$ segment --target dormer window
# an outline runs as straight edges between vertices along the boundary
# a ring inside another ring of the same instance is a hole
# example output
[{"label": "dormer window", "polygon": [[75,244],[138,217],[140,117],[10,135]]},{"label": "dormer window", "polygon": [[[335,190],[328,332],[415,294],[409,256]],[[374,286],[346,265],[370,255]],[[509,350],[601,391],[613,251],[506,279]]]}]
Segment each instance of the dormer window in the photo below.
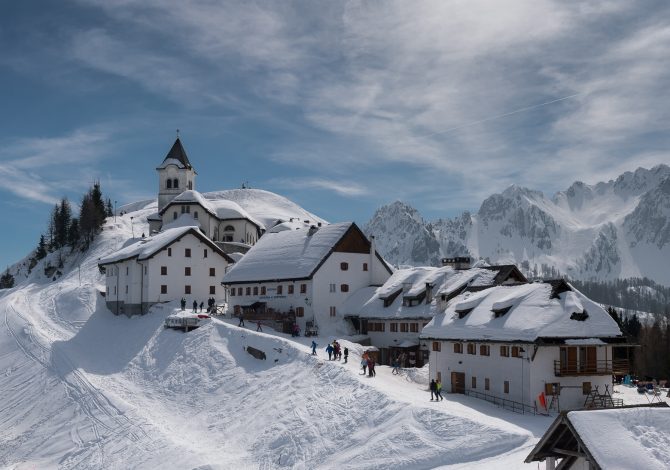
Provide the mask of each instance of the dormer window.
[{"label": "dormer window", "polygon": [[585,321],[589,316],[585,309],[584,311],[580,312],[573,312],[570,317],[571,320],[581,321]]}]

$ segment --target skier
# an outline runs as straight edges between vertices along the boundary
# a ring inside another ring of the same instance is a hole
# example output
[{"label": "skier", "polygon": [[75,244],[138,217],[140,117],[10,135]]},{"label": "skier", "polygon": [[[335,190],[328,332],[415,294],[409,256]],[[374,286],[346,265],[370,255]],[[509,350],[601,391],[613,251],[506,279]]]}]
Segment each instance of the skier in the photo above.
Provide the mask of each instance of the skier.
[{"label": "skier", "polygon": [[333,348],[334,347],[330,344],[329,343],[326,349],[327,354],[328,352],[329,360],[332,360]]},{"label": "skier", "polygon": [[239,318],[239,322],[238,327],[244,327],[244,320],[243,315],[244,314],[240,313]]},{"label": "skier", "polygon": [[434,401],[433,400],[434,395],[436,400],[437,400],[437,385],[434,379],[432,379],[430,383],[430,387],[431,397],[430,401]]},{"label": "skier", "polygon": [[181,302],[180,300],[181,306],[181,310],[184,311],[186,306],[186,302],[185,298],[182,297]]},{"label": "skier", "polygon": [[439,400],[443,400],[443,398],[441,394],[442,385],[440,380],[438,379],[436,382],[436,400],[439,396]]},{"label": "skier", "polygon": [[261,322],[259,319],[257,322],[257,332],[262,332]]},{"label": "skier", "polygon": [[349,350],[346,346],[344,349],[344,363],[347,363],[348,361]]},{"label": "skier", "polygon": [[193,304],[193,313],[197,313],[198,304],[196,299],[195,301],[194,299]]},{"label": "skier", "polygon": [[312,350],[312,355],[317,355],[316,349],[318,345],[317,344],[314,340],[313,340],[311,344]]}]

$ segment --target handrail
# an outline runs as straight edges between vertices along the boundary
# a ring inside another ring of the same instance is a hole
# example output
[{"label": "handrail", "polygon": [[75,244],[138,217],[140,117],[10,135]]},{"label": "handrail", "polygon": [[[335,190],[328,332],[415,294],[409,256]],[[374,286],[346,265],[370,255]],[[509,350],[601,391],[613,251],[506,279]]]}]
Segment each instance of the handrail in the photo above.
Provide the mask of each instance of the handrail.
[{"label": "handrail", "polygon": [[530,405],[503,398],[469,389],[465,389],[463,393],[468,396],[473,396],[482,399],[495,405],[514,412],[523,414],[527,413],[538,414],[537,405]]}]

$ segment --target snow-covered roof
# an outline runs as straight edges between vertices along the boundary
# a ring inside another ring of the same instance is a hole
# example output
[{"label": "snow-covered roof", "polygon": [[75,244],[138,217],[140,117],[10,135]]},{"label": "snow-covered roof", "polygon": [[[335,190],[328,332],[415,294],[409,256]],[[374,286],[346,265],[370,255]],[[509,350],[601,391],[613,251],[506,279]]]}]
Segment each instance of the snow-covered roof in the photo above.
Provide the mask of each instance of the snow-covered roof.
[{"label": "snow-covered roof", "polygon": [[540,338],[608,338],[621,336],[621,332],[616,323],[604,309],[573,288],[552,297],[553,289],[551,283],[533,283],[513,286],[498,286],[476,292],[466,292],[453,299],[445,311],[437,314],[423,330],[421,336],[425,338],[463,340],[534,341]]},{"label": "snow-covered roof", "polygon": [[[670,407],[662,406],[638,406],[623,408],[569,411],[564,416],[560,414],[525,461],[541,460],[555,453],[554,448],[568,444],[586,455],[596,468],[605,469],[661,469],[670,468]],[[573,438],[566,442],[566,431]]]},{"label": "snow-covered roof", "polygon": [[[381,287],[363,288],[355,292],[343,303],[342,310],[345,315],[354,315],[369,319],[432,318],[437,312],[437,295],[448,295],[471,284],[481,276],[491,280],[491,272],[494,277],[497,273],[487,269],[477,268],[465,270],[456,270],[452,267],[413,267],[395,271],[389,279]],[[426,295],[426,284],[433,284],[433,298],[427,304],[424,299],[417,305],[410,306],[404,305],[403,298],[409,298],[416,299]]]},{"label": "snow-covered roof", "polygon": [[328,225],[313,230],[307,229],[283,231],[276,233],[266,233],[223,278],[223,283],[233,283],[301,279],[308,279],[331,252],[337,243],[355,224],[348,222]]},{"label": "snow-covered roof", "polygon": [[191,226],[184,226],[165,230],[150,237],[147,237],[126,246],[111,255],[99,259],[98,264],[100,266],[111,264],[133,258],[140,260],[148,259],[152,257],[157,253],[189,233],[197,237],[207,244],[217,253],[226,258],[230,262],[234,261],[229,257],[195,227]]},{"label": "snow-covered roof", "polygon": [[202,194],[195,190],[186,190],[172,199],[162,210],[160,213],[165,214],[170,206],[176,204],[198,204],[211,215],[216,217],[220,220],[239,219],[247,219],[261,229],[265,228],[260,221],[255,219],[245,210],[238,204],[233,201],[222,199],[207,199]]}]

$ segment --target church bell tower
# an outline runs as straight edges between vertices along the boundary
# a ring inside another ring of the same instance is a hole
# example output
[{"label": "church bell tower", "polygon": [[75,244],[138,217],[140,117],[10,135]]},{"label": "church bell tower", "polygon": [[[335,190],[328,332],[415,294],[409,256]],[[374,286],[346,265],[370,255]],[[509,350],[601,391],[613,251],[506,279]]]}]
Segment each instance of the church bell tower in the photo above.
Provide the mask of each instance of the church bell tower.
[{"label": "church bell tower", "polygon": [[190,163],[179,137],[176,140],[160,166],[156,168],[159,178],[158,209],[159,212],[175,197],[185,191],[195,189],[195,177],[197,174]]}]

